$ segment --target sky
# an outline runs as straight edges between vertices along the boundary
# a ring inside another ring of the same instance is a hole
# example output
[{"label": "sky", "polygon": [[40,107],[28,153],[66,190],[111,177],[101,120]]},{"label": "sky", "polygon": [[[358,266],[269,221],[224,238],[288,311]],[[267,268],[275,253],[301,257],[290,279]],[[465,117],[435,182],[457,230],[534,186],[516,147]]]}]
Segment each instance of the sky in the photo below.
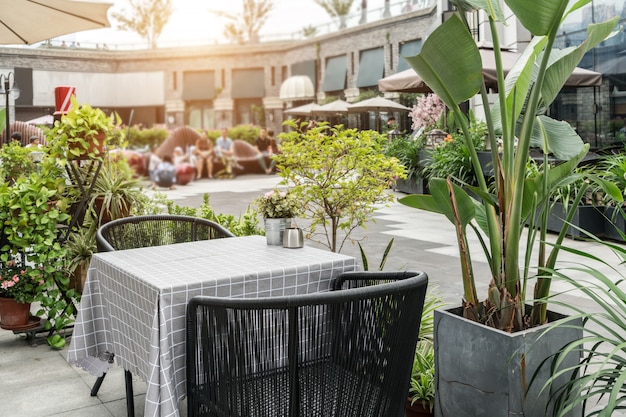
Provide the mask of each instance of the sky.
[{"label": "sky", "polygon": [[[196,42],[211,41],[222,36],[224,22],[209,10],[222,10],[230,12],[238,12],[242,10],[242,0],[224,0],[220,1],[208,0],[172,0],[174,11],[170,20],[159,39],[159,43],[165,46],[174,44],[179,41],[192,41]],[[260,34],[289,34],[300,31],[304,27],[310,25],[318,25],[331,22],[330,16],[313,0],[274,0],[275,6]],[[134,33],[118,31],[112,28],[84,32],[60,38],[71,41],[75,40],[85,43],[134,44],[146,43]],[[110,10],[119,11],[124,8],[128,9],[128,0],[113,0],[113,6]],[[368,5],[369,9],[383,7],[385,0],[370,0]],[[360,1],[355,0],[352,13],[356,13],[360,5]]]}]

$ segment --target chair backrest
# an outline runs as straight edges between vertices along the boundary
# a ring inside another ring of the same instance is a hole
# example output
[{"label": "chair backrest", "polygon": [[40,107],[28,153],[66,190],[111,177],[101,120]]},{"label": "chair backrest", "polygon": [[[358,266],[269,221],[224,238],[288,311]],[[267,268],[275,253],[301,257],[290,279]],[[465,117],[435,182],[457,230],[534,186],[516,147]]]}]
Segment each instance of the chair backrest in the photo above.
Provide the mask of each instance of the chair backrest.
[{"label": "chair backrest", "polygon": [[220,238],[235,237],[232,233],[217,223],[201,218],[178,215],[147,215],[145,216],[134,216],[117,219],[103,225],[98,230],[96,236],[97,247],[100,252],[146,247]]},{"label": "chair backrest", "polygon": [[405,279],[359,288],[283,297],[247,298],[194,297],[187,306],[187,388],[188,416],[237,416],[402,417],[404,412],[427,285],[426,273],[408,273]]}]

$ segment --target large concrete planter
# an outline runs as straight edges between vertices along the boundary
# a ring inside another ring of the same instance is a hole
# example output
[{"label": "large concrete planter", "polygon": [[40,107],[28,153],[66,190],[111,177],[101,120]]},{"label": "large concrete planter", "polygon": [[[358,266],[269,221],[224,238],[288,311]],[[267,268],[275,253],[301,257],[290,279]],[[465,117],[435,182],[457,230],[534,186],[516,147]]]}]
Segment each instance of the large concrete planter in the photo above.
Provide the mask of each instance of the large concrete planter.
[{"label": "large concrete planter", "polygon": [[[436,310],[434,316],[434,327],[436,382],[435,417],[474,417],[478,416],[501,417],[521,416],[528,417],[543,417],[548,398],[547,393],[539,395],[543,383],[550,374],[549,364],[541,368],[536,381],[528,388],[529,384],[540,364],[569,342],[582,338],[582,331],[564,327],[545,332],[549,325],[542,326],[511,334],[491,328],[463,318],[460,307],[449,310]],[[571,354],[564,362],[563,366],[568,367],[577,364],[580,359],[579,354]],[[553,322],[564,317],[555,313],[549,313],[549,321]],[[571,416],[580,417],[580,410],[576,410]]]},{"label": "large concrete planter", "polygon": [[397,191],[407,194],[424,194],[426,191],[425,180],[421,177],[410,179],[405,179],[397,178],[394,188]]},{"label": "large concrete planter", "polygon": [[[593,234],[598,237],[604,236],[605,230],[605,226],[604,207],[599,207],[588,205],[578,206],[570,224],[575,225]],[[547,225],[548,231],[552,232],[559,233],[564,224],[563,220],[566,216],[562,203],[556,202],[551,210]],[[573,238],[585,238],[586,236],[583,232],[569,225],[566,235]]]},{"label": "large concrete planter", "polygon": [[621,242],[624,242],[624,237],[619,233],[626,233],[626,220],[616,207],[606,207],[604,213],[605,216],[604,221],[604,237]]}]

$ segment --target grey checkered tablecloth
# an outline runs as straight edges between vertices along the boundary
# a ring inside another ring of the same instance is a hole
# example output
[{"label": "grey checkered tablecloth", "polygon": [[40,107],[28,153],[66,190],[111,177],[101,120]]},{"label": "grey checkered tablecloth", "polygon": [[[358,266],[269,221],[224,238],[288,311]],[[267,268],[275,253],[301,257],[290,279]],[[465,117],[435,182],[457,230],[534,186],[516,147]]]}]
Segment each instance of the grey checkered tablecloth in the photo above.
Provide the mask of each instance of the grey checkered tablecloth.
[{"label": "grey checkered tablecloth", "polygon": [[313,248],[290,249],[266,245],[264,236],[249,236],[102,253],[93,256],[89,269],[67,358],[70,363],[80,366],[97,376],[107,369],[107,364],[97,357],[108,351],[115,353],[115,362],[147,382],[145,416],[179,416],[178,403],[185,396],[185,347],[186,305],[193,296],[204,295],[231,297],[261,297],[311,293],[329,290],[332,279],[342,272],[357,269],[356,260],[352,257]]}]

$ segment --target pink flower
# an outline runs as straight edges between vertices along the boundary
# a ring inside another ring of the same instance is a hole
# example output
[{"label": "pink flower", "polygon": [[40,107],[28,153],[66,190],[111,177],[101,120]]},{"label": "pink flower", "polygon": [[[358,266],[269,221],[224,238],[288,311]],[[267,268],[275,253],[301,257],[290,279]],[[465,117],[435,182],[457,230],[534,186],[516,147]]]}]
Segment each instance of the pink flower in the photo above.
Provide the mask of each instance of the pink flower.
[{"label": "pink flower", "polygon": [[18,275],[14,275],[12,278],[13,282],[17,283],[21,280],[20,279]]}]

